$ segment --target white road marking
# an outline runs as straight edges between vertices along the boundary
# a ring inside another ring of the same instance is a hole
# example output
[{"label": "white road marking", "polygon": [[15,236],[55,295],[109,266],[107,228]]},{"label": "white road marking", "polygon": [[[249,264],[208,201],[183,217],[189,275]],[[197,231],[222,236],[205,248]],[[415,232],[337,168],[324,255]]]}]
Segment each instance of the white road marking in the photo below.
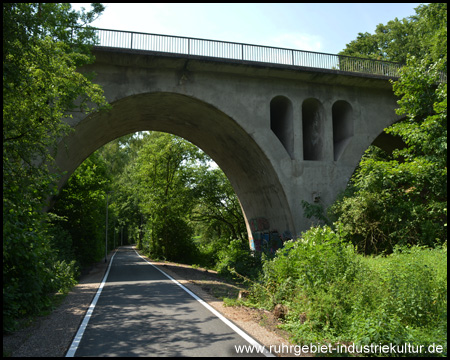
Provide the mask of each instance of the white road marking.
[{"label": "white road marking", "polygon": [[67,353],[66,352],[66,357],[73,357],[77,349],[85,330],[90,319],[99,297],[105,284],[110,271],[111,266],[116,252],[112,256],[107,270],[94,298],[88,309],[75,337]]},{"label": "white road marking", "polygon": [[[136,254],[146,262],[152,266],[168,278],[191,296],[216,316],[250,344],[256,347],[262,347],[259,343],[242,330],[199,297],[176,280],[143,257],[135,250]],[[76,351],[93,312],[99,297],[106,282],[116,252],[112,256],[106,273],[89,308],[67,353],[66,352],[66,357],[74,357]],[[263,354],[267,357],[276,357],[265,348]]]},{"label": "white road marking", "polygon": [[[255,347],[263,347],[258,342],[225,317],[215,309],[191,291],[169,275],[150,262],[142,256],[135,250],[138,256],[140,257],[149,264],[159,271],[177,285],[199,302],[201,304],[215,315],[233,330],[239,335],[243,338],[249,343]],[[264,348],[263,354],[267,357],[276,357],[270,352]]]}]

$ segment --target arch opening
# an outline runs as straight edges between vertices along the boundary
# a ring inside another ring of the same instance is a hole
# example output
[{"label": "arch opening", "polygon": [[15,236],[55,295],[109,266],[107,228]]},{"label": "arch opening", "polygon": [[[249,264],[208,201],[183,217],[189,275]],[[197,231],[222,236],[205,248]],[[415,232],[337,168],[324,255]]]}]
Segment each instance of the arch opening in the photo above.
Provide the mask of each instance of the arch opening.
[{"label": "arch opening", "polygon": [[271,129],[280,141],[284,147],[291,158],[294,159],[294,144],[293,121],[293,109],[292,102],[287,98],[283,96],[276,96],[271,100],[270,105],[270,125]]},{"label": "arch opening", "polygon": [[[407,145],[400,136],[395,135],[388,133],[387,134],[384,128],[373,141],[371,145],[376,146],[380,148],[388,154],[392,154],[393,151],[397,149],[404,149]],[[393,121],[391,125],[406,120],[406,117],[401,117]]]},{"label": "arch opening", "polygon": [[252,236],[252,219],[266,218],[271,229],[275,229],[281,234],[287,231],[295,233],[294,224],[286,196],[277,174],[263,150],[247,132],[234,120],[222,111],[203,101],[190,96],[166,92],[152,92],[125,97],[112,103],[112,110],[106,113],[98,113],[92,114],[78,122],[73,133],[61,141],[56,160],[60,169],[67,172],[60,184],[60,188],[76,168],[91,154],[100,147],[121,136],[139,131],[157,131],[170,133],[182,137],[197,146],[210,156],[223,171],[229,180],[241,204],[246,222],[250,240]]},{"label": "arch opening", "polygon": [[302,105],[302,118],[303,140],[303,146],[304,160],[314,160],[319,161],[324,159],[324,132],[325,128],[324,123],[324,114],[323,107],[319,100],[312,98],[305,100]]},{"label": "arch opening", "polygon": [[339,159],[353,136],[354,132],[353,110],[350,104],[343,100],[338,100],[333,104],[332,109],[333,138],[333,143],[334,161],[340,160]]}]

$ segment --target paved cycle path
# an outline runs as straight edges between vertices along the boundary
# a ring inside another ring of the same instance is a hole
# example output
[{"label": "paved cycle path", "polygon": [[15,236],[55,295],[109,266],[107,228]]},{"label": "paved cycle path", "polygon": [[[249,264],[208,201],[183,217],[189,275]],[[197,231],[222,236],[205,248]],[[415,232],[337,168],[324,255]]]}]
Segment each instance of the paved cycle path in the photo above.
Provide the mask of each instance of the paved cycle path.
[{"label": "paved cycle path", "polygon": [[[171,280],[139,256],[132,247],[121,247],[115,255],[105,284],[76,350],[74,356],[199,356],[211,357],[220,356],[242,356],[245,354],[236,354],[235,345],[250,345],[247,341],[204,306]],[[247,354],[251,356],[265,356],[262,354]]]}]

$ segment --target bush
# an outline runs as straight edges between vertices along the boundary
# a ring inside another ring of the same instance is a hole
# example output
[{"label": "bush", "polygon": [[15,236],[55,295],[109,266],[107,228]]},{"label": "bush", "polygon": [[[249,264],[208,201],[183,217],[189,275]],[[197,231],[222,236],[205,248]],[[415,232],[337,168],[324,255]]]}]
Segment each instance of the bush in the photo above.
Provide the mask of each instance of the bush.
[{"label": "bush", "polygon": [[[435,170],[433,163],[417,160],[413,163],[379,160],[376,150],[370,149],[360,163],[360,167],[353,177],[354,185],[353,191],[348,191],[348,195],[335,202],[329,210],[331,216],[338,219],[343,225],[353,244],[357,246],[359,251],[365,254],[379,254],[383,252],[391,253],[396,245],[419,245],[432,246],[441,244],[447,239],[446,226],[446,193],[433,197],[437,192],[432,188],[439,187],[432,184],[428,178],[431,174],[436,173],[435,178],[446,178],[446,172]],[[440,187],[446,187],[442,179]]]},{"label": "bush", "polygon": [[57,250],[52,247],[53,237],[43,225],[39,231],[30,231],[17,242],[10,239],[4,239],[3,278],[4,283],[3,290],[3,332],[10,332],[15,330],[19,318],[33,316],[46,309],[51,305],[51,296],[56,292],[66,293],[75,283],[76,272],[75,261],[67,262],[58,258]]},{"label": "bush", "polygon": [[433,343],[446,346],[447,328],[447,251],[446,247],[431,249],[416,247],[396,247],[394,253],[385,257],[363,258],[367,271],[367,275],[361,275],[361,284],[353,315],[354,320],[349,335],[352,341],[362,344],[373,343],[392,344],[399,344],[408,343],[427,346]]},{"label": "bush", "polygon": [[[241,280],[243,278],[238,275],[244,276],[251,279],[257,278],[261,270],[261,256],[258,254],[251,251],[246,244],[245,244],[240,240],[236,239],[231,241],[228,245],[218,252],[218,260],[216,264],[216,270],[218,273],[234,280]],[[240,274],[236,275],[236,273]]]},{"label": "bush", "polygon": [[197,258],[193,262],[203,267],[211,269],[215,269],[216,265],[219,261],[219,254],[224,248],[228,246],[230,239],[224,236],[220,237],[213,234],[209,239],[205,235],[197,236],[195,239],[195,245],[197,248]]},{"label": "bush", "polygon": [[407,343],[426,346],[432,344],[443,345],[446,353],[447,319],[447,246],[434,249],[419,247],[396,247],[393,254],[387,256],[365,257],[356,253],[354,246],[343,240],[345,233],[333,231],[329,226],[313,228],[303,234],[302,239],[287,242],[284,248],[277,251],[275,258],[264,262],[261,280],[253,286],[249,303],[272,310],[276,304],[282,304],[289,310],[282,327],[291,333],[293,340],[298,343],[331,341],[366,345],[370,344],[383,345],[395,344],[400,345]]},{"label": "bush", "polygon": [[350,291],[350,285],[354,282],[360,266],[359,259],[355,257],[353,246],[342,241],[342,237],[327,226],[313,228],[304,234],[300,240],[286,242],[284,248],[278,250],[274,259],[264,263],[261,284],[254,286],[253,295],[268,308],[272,309],[276,304],[284,304],[288,309],[288,322],[298,323],[300,318],[305,319],[303,314],[307,314],[308,329],[315,327],[339,330],[342,326],[341,322],[342,316],[351,306],[347,296],[342,296]]}]

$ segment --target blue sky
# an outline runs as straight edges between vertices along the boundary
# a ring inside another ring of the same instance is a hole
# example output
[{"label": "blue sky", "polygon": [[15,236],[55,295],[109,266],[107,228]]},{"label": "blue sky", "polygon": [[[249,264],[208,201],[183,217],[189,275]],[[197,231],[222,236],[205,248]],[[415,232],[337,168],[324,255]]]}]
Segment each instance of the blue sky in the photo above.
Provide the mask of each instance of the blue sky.
[{"label": "blue sky", "polygon": [[[105,3],[106,9],[103,14],[93,25],[100,28],[192,37],[306,50],[335,54],[344,49],[347,44],[356,38],[359,32],[374,33],[376,26],[381,23],[385,24],[390,20],[397,18],[402,19],[415,14],[415,9],[421,3],[346,3],[342,4],[312,3],[255,3],[245,4],[239,3],[225,4],[215,3],[211,4],[203,3],[185,4],[165,3],[161,4],[153,3]],[[82,5],[89,10],[90,4],[71,4],[78,11]]]}]

